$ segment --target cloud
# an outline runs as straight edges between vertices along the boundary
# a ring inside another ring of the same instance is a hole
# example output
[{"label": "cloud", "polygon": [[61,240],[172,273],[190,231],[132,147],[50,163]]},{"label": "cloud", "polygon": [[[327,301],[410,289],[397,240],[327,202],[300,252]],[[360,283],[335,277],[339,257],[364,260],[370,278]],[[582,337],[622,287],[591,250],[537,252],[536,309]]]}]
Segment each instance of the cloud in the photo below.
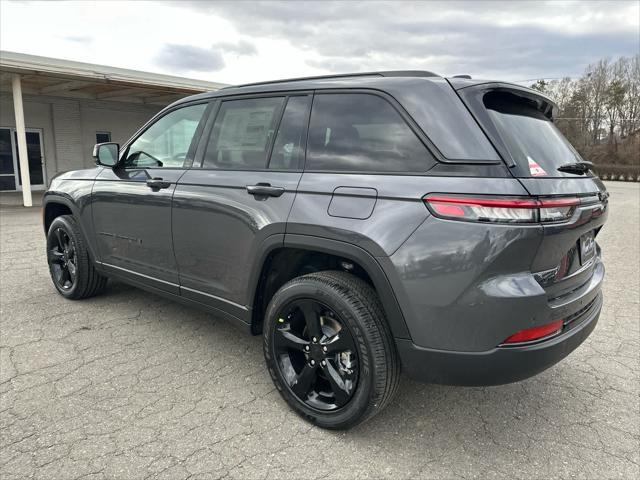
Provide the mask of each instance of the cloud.
[{"label": "cloud", "polygon": [[180,6],[225,18],[240,32],[250,31],[252,36],[286,41],[304,50],[307,65],[323,71],[357,71],[398,68],[404,69],[423,68],[445,74],[465,73],[514,79],[525,77],[579,75],[588,64],[606,56],[632,55],[638,52],[638,3],[633,1],[599,2],[343,2],[252,2],[249,9],[247,2],[188,2],[180,2]]},{"label": "cloud", "polygon": [[86,35],[73,35],[69,36],[60,36],[62,39],[70,42],[82,44],[87,44],[91,43],[93,40],[92,36]]},{"label": "cloud", "polygon": [[242,40],[236,43],[224,42],[219,42],[212,45],[209,49],[191,45],[173,44],[165,44],[155,59],[155,63],[164,68],[171,70],[175,69],[179,71],[202,72],[214,72],[222,69],[226,66],[224,56],[228,54],[233,54],[238,56],[253,55],[257,53],[256,47],[252,43]]},{"label": "cloud", "polygon": [[208,49],[190,45],[170,44],[165,44],[155,58],[155,63],[160,66],[167,69],[180,71],[211,72],[221,70],[226,65],[222,54],[218,50]]},{"label": "cloud", "polygon": [[238,56],[245,55],[255,55],[257,51],[256,47],[251,43],[245,40],[240,40],[238,43],[222,42],[217,43],[212,46],[213,49],[218,51],[222,54],[228,53],[238,55]]}]

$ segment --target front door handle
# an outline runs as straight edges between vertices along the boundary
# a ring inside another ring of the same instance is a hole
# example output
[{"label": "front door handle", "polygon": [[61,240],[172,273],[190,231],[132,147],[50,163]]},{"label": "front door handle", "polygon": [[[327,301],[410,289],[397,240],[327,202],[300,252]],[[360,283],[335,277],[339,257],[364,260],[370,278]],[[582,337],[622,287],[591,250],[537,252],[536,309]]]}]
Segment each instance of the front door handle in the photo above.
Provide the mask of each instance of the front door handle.
[{"label": "front door handle", "polygon": [[266,196],[279,197],[285,192],[285,188],[281,187],[272,186],[267,183],[259,183],[255,185],[247,185],[246,188],[248,193],[255,196]]},{"label": "front door handle", "polygon": [[156,178],[148,179],[146,182],[147,186],[151,188],[153,191],[157,191],[161,189],[169,188],[171,186],[171,182],[165,181],[162,178],[158,177],[154,177]]}]

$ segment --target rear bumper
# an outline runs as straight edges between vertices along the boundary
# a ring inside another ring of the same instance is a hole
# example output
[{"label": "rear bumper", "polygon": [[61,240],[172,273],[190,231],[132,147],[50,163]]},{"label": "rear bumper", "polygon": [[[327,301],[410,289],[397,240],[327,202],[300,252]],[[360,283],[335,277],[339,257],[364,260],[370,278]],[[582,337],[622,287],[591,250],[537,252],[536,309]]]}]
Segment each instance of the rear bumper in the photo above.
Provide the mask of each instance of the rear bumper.
[{"label": "rear bumper", "polygon": [[598,291],[597,295],[579,317],[573,318],[560,335],[538,343],[511,347],[499,347],[483,352],[462,352],[422,348],[405,339],[395,339],[401,359],[403,371],[409,376],[420,381],[452,385],[463,385],[472,386],[505,384],[525,379],[541,372],[557,363],[579,346],[593,331],[597,323],[602,306],[602,293]]}]

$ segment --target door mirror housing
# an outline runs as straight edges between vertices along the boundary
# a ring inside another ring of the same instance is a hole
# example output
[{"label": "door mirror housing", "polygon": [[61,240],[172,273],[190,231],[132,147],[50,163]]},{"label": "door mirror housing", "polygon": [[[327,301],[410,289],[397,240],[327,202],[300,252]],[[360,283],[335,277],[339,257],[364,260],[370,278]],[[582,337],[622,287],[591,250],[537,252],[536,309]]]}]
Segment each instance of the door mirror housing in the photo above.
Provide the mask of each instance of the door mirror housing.
[{"label": "door mirror housing", "polygon": [[110,167],[114,167],[118,163],[119,155],[119,144],[110,142],[105,143],[100,143],[95,145],[93,151],[93,157],[96,164],[102,166]]}]

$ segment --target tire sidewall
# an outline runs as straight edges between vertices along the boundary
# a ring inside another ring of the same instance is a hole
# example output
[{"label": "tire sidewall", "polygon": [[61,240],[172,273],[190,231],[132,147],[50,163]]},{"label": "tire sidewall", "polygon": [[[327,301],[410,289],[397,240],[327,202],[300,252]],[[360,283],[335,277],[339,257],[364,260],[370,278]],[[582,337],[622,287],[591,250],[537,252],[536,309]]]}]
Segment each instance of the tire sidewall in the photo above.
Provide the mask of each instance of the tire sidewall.
[{"label": "tire sidewall", "polygon": [[[376,373],[373,369],[372,354],[369,347],[368,331],[360,321],[358,314],[346,299],[332,287],[312,277],[301,277],[283,286],[273,297],[266,311],[263,338],[265,359],[271,376],[276,386],[290,406],[309,421],[325,428],[344,428],[358,422],[359,418],[368,410],[373,394],[374,379]],[[348,404],[337,411],[325,412],[310,407],[297,398],[283,378],[273,348],[273,339],[277,314],[290,302],[307,297],[322,303],[333,310],[346,325],[352,335],[357,347],[359,374],[356,390]]]},{"label": "tire sidewall", "polygon": [[[73,227],[65,216],[61,216],[54,219],[50,226],[47,236],[47,261],[52,281],[55,287],[62,296],[70,298],[74,298],[77,291],[80,287],[83,273],[82,271],[83,267],[80,257],[82,253],[80,245]],[[54,231],[61,228],[68,236],[74,248],[76,259],[76,270],[77,268],[76,279],[71,289],[63,289],[55,279],[53,267],[49,260],[49,250],[52,248],[54,240]]]}]

